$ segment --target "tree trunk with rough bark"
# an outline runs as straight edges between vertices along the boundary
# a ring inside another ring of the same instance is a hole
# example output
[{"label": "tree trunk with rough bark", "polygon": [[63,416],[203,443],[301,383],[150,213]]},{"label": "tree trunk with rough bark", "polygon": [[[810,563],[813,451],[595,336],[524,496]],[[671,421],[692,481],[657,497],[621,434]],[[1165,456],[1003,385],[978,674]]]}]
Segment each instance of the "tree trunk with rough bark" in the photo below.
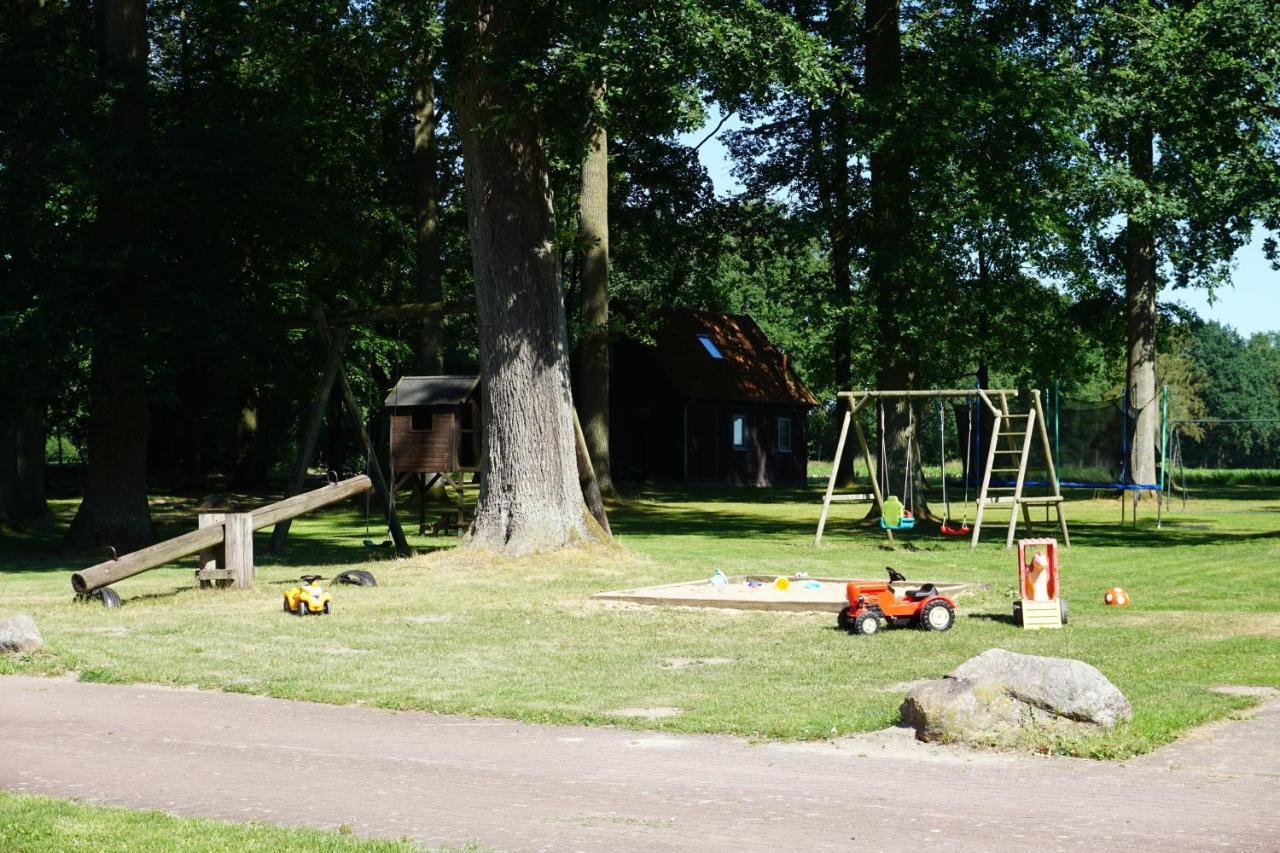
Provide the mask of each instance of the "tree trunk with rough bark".
[{"label": "tree trunk with rough bark", "polygon": [[[593,120],[588,127],[588,140],[582,161],[579,209],[580,281],[580,305],[584,332],[580,345],[580,374],[576,401],[584,437],[602,496],[612,496],[615,492],[611,477],[609,442],[610,372],[609,347],[609,301],[608,160],[606,127]],[[603,99],[605,92],[603,85],[592,86],[589,96],[597,104]]]},{"label": "tree trunk with rough bark", "polygon": [[142,309],[143,296],[135,249],[142,236],[138,224],[138,205],[129,175],[142,160],[145,129],[145,100],[148,50],[145,0],[99,0],[95,11],[102,78],[116,88],[104,129],[109,141],[100,147],[108,161],[96,227],[100,250],[111,259],[98,292],[100,307],[92,347],[89,399],[88,464],[84,497],[68,533],[76,545],[114,544],[125,545],[150,541],[153,535],[146,488],[146,453],[149,423],[145,368],[138,349],[144,336]]},{"label": "tree trunk with rough bark", "polygon": [[[902,51],[899,0],[868,0],[866,11],[866,98],[874,118],[878,141],[869,152],[870,180],[870,226],[868,282],[877,306],[879,341],[878,387],[883,390],[911,390],[919,376],[919,342],[903,329],[910,328],[910,298],[914,283],[910,274],[911,230],[910,161],[895,125],[901,118]],[[918,463],[920,449],[918,439],[913,433],[908,400],[887,400],[884,404],[884,444],[887,463],[882,478],[887,477],[888,491],[906,502],[903,485],[909,476],[914,489],[914,510],[917,517],[931,516]],[[911,472],[907,471],[908,448],[912,459]]]},{"label": "tree trunk with rough bark", "polygon": [[[433,54],[428,51],[419,60],[414,91],[415,118],[413,146],[417,232],[417,289],[419,302],[435,303],[442,301],[442,266],[439,228],[438,169],[436,152],[435,63]],[[424,375],[439,375],[443,373],[442,319],[437,313],[424,317],[417,347],[417,369]]]},{"label": "tree trunk with rough bark", "polygon": [[[1151,224],[1137,220],[1131,213],[1126,224],[1126,251],[1125,282],[1128,341],[1127,379],[1130,411],[1136,416],[1128,463],[1130,477],[1135,484],[1156,483],[1156,446],[1159,411],[1156,368],[1157,350],[1157,300],[1156,238]],[[1131,134],[1128,143],[1129,164],[1132,175],[1143,182],[1150,181],[1153,167],[1153,134],[1149,128],[1140,128]]]},{"label": "tree trunk with rough bark", "polygon": [[469,230],[476,288],[481,364],[484,377],[483,410],[486,456],[478,505],[464,544],[514,555],[545,551],[600,537],[583,503],[577,473],[564,306],[551,193],[537,113],[503,77],[493,54],[510,50],[509,16],[520,12],[490,1],[462,4],[471,26],[458,93],[459,129],[462,136]]}]

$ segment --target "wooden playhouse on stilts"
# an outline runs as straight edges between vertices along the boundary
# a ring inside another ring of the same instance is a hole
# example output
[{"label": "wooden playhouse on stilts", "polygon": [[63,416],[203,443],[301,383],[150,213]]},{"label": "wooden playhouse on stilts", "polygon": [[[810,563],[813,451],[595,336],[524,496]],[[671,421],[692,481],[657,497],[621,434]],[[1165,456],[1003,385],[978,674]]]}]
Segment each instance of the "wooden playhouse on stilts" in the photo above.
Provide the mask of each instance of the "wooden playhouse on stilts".
[{"label": "wooden playhouse on stilts", "polygon": [[[389,417],[390,455],[393,478],[400,484],[414,483],[419,509],[419,536],[430,526],[432,533],[462,531],[467,525],[464,506],[467,475],[478,471],[483,457],[480,394],[480,377],[473,375],[455,376],[407,376],[400,379],[386,397],[384,405]],[[428,526],[425,513],[426,494],[439,481],[456,497],[457,511],[442,513],[437,521]]]}]

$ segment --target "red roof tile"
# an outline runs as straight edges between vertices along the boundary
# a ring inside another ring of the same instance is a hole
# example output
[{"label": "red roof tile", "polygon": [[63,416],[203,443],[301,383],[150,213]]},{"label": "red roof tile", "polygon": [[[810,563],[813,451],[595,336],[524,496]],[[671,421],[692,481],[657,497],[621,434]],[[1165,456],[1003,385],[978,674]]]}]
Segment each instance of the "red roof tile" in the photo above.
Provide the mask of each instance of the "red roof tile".
[{"label": "red roof tile", "polygon": [[[679,310],[667,311],[654,336],[658,357],[681,392],[689,398],[812,406],[819,405],[817,400],[790,367],[786,356],[775,347],[750,316]],[[715,359],[698,339],[705,334],[719,350],[724,358]]]}]

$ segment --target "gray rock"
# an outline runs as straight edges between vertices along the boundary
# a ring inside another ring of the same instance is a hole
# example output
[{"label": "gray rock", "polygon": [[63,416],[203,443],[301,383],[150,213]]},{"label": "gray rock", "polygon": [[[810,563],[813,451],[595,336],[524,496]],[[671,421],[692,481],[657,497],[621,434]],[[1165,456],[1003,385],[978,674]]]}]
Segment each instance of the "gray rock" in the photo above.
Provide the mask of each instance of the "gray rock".
[{"label": "gray rock", "polygon": [[43,641],[32,618],[26,615],[21,614],[16,616],[0,619],[0,653],[25,653],[37,650],[43,646]]},{"label": "gray rock", "polygon": [[1041,735],[1073,735],[1099,731],[1131,718],[1131,709],[1125,697],[1096,668],[1076,660],[1017,654],[994,648],[966,662],[943,679],[924,683],[911,690],[901,708],[903,721],[913,727],[921,741],[959,741],[984,745],[1013,746]]}]

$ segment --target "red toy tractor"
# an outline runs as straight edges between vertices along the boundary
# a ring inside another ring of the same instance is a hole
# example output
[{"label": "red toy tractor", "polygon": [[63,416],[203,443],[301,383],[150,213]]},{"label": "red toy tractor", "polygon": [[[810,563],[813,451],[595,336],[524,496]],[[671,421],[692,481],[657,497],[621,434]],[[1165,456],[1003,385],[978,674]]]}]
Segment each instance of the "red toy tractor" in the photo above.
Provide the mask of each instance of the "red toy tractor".
[{"label": "red toy tractor", "polygon": [[887,568],[890,580],[886,582],[854,581],[847,584],[848,606],[840,611],[838,618],[839,627],[857,634],[872,635],[889,626],[910,625],[926,631],[947,631],[955,622],[955,603],[939,594],[933,584],[925,584],[915,589],[905,589],[899,594],[892,584],[905,582],[905,577],[891,568]]}]

